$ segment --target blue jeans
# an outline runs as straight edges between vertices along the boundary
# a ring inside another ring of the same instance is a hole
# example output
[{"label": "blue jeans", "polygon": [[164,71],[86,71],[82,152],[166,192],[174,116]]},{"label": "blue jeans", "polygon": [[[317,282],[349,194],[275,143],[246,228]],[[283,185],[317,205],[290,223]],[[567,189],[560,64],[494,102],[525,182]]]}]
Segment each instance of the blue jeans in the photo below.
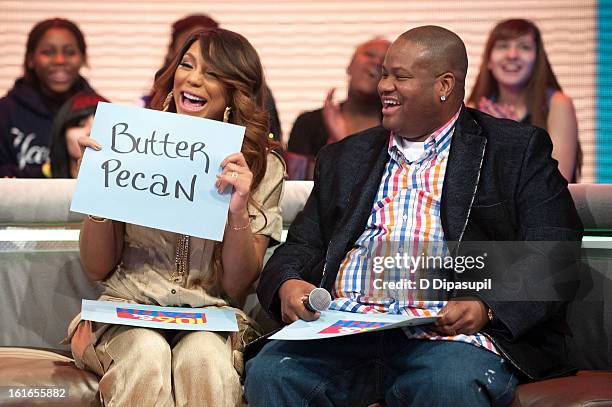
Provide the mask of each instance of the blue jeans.
[{"label": "blue jeans", "polygon": [[308,341],[270,341],[258,355],[246,364],[246,375],[245,388],[247,400],[251,406],[365,406],[383,399],[388,406],[506,406],[511,402],[518,380],[502,358],[484,349],[465,343],[408,339],[400,329],[367,333],[334,338]]}]

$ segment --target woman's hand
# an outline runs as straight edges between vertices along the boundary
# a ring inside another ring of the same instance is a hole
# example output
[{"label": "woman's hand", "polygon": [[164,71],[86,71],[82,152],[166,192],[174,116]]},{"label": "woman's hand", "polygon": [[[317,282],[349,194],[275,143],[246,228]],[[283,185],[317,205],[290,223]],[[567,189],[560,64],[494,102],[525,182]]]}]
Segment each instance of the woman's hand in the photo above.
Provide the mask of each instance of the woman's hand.
[{"label": "woman's hand", "polygon": [[80,167],[81,163],[85,149],[88,147],[98,151],[102,149],[102,147],[96,140],[92,138],[87,135],[83,135],[78,137],[77,141],[80,148],[80,156],[77,161],[77,174]]},{"label": "woman's hand", "polygon": [[237,153],[227,156],[221,163],[222,173],[217,175],[217,180],[215,184],[219,193],[225,192],[226,188],[231,185],[235,188],[231,195],[229,210],[230,214],[237,214],[246,213],[248,200],[249,199],[253,175],[242,153]]},{"label": "woman's hand", "polygon": [[483,112],[491,115],[498,118],[505,118],[517,121],[520,119],[517,115],[514,106],[505,104],[504,105],[496,103],[489,99],[485,97],[481,97],[478,105],[478,109]]}]

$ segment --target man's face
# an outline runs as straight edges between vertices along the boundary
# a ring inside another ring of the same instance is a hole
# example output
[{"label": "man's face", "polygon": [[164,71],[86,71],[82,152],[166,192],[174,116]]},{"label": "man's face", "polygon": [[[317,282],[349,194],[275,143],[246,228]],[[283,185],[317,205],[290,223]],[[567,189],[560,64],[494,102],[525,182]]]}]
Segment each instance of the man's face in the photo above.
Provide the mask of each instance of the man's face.
[{"label": "man's face", "polygon": [[382,77],[378,85],[378,91],[382,102],[383,126],[395,134],[413,141],[422,141],[433,131],[440,115],[441,103],[435,91],[436,79],[436,72],[432,72],[431,64],[427,64],[426,49],[408,40],[398,39],[390,47],[385,58],[382,69]]},{"label": "man's face", "polygon": [[385,40],[373,40],[362,45],[356,50],[352,60],[346,71],[350,76],[349,87],[354,91],[368,95],[376,95],[377,89],[377,85],[381,76],[381,69],[382,63],[390,43]]}]

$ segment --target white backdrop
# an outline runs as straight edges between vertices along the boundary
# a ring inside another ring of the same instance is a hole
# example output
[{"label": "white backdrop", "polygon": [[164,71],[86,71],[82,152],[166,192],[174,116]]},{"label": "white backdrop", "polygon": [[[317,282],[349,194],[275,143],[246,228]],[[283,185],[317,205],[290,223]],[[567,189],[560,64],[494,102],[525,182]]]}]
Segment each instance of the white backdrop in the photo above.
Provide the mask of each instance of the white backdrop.
[{"label": "white backdrop", "polygon": [[441,25],[458,33],[465,41],[470,59],[467,86],[469,95],[477,71],[487,34],[498,20],[515,17],[529,18],[535,21],[542,30],[547,52],[564,91],[573,98],[577,110],[580,134],[585,156],[582,182],[594,181],[595,160],[596,0],[459,0],[381,0],[308,0],[273,1],[269,0],[233,0],[219,1],[123,0],[85,1],[66,0],[44,1],[40,0],[14,1],[0,0],[0,94],[4,94],[21,73],[27,33],[36,21],[52,17],[66,17],[78,23],[86,36],[90,67],[82,71],[100,93],[117,103],[133,103],[150,88],[153,74],[161,64],[167,48],[171,22],[190,13],[207,13],[220,22],[223,27],[239,32],[248,38],[259,52],[266,69],[267,79],[276,99],[285,138],[289,133],[294,119],[301,111],[320,107],[329,87],[338,87],[337,98],[345,94],[345,69],[355,45],[374,36],[382,36],[392,40],[401,33],[415,26],[427,24]]}]

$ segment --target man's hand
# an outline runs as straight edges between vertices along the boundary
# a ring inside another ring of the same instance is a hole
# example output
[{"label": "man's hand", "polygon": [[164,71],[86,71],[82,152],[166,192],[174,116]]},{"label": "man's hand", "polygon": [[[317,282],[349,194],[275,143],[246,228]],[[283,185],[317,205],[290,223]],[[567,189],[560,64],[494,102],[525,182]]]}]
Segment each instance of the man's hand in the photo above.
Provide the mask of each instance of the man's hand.
[{"label": "man's hand", "polygon": [[281,303],[281,310],[282,320],[286,323],[291,323],[299,319],[307,321],[312,321],[317,319],[321,316],[319,312],[314,313],[308,310],[304,305],[303,301],[314,288],[317,288],[315,286],[305,281],[296,279],[292,279],[284,282],[279,289],[279,296]]},{"label": "man's hand", "polygon": [[438,314],[442,316],[435,322],[435,328],[439,333],[450,336],[461,334],[471,335],[477,332],[488,322],[487,309],[484,303],[479,300],[450,300]]}]

